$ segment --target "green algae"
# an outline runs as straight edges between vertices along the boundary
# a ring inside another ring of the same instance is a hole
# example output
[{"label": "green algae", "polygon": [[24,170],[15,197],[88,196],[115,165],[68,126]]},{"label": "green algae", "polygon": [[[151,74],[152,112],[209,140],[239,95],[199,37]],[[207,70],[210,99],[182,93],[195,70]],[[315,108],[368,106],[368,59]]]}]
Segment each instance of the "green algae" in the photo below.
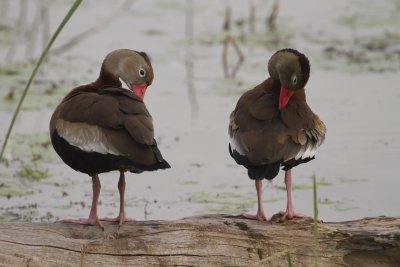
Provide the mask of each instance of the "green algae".
[{"label": "green algae", "polygon": [[[35,85],[29,93],[28,97],[28,101],[26,101],[22,107],[22,110],[39,110],[45,108],[52,108],[58,104],[60,100],[71,88],[67,86],[54,87],[54,85],[48,84],[41,85]],[[15,107],[19,98],[21,93],[20,89],[13,88],[1,96],[0,101],[1,99],[3,103],[0,105],[2,109],[9,110]]]},{"label": "green algae", "polygon": [[148,36],[159,36],[164,34],[164,32],[158,29],[156,29],[150,28],[152,29],[148,29],[144,31],[144,34]]},{"label": "green algae", "polygon": [[164,9],[175,10],[185,10],[185,5],[184,5],[179,1],[159,1],[157,4],[160,8]]},{"label": "green algae", "polygon": [[[0,90],[0,110],[12,111],[17,105],[23,89],[23,86],[26,82],[26,78],[29,74],[33,66],[31,63],[12,63],[0,67],[0,81],[4,90]],[[53,108],[67,92],[71,89],[70,86],[62,84],[58,86],[54,81],[39,78],[33,82],[26,101],[22,106],[22,110],[39,110],[45,108]]]},{"label": "green algae", "polygon": [[327,198],[322,198],[324,199],[319,198],[318,200],[318,204],[325,205],[332,205],[336,203],[337,201],[332,200]]},{"label": "green algae", "polygon": [[0,187],[0,197],[5,197],[9,198],[14,197],[19,197],[32,194],[34,193],[31,191],[24,191],[19,188],[12,186],[7,186],[3,185],[5,186]]},{"label": "green algae", "polygon": [[348,203],[337,201],[334,205],[334,207],[336,211],[340,211],[342,212],[351,210],[358,209],[358,207],[354,205],[352,205]]},{"label": "green algae", "polygon": [[49,134],[47,133],[35,133],[31,134],[16,134],[11,137],[7,150],[11,158],[16,159],[22,162],[27,164],[33,162],[55,162],[57,158],[51,144]]},{"label": "green algae", "polygon": [[373,72],[396,71],[400,70],[400,54],[397,49],[400,45],[400,34],[399,27],[394,26],[400,24],[400,18],[390,4],[383,4],[379,2],[363,1],[359,2],[351,1],[358,4],[349,6],[349,8],[338,17],[336,22],[344,28],[348,28],[351,38],[345,35],[334,37],[340,39],[340,45],[335,45],[329,36],[320,36],[320,38],[325,39],[325,44],[320,43],[324,46],[322,62],[323,67],[327,69],[334,69],[345,72],[357,73],[362,72]]},{"label": "green algae", "polygon": [[318,204],[324,205],[333,206],[336,211],[347,211],[351,210],[358,209],[358,207],[349,203],[344,201],[334,200],[326,198],[321,198],[323,199],[318,199]]},{"label": "green algae", "polygon": [[[312,182],[310,183],[293,183],[292,186],[292,190],[306,190],[313,189],[313,185]],[[318,179],[316,180],[316,184],[320,186],[328,186],[332,185],[332,182],[324,178],[320,179]],[[281,190],[286,190],[286,186],[284,185],[275,185],[274,187]]]},{"label": "green algae", "polygon": [[47,170],[40,170],[36,168],[27,167],[23,167],[23,168],[19,170],[16,172],[16,176],[22,178],[27,178],[31,179],[35,181],[39,181],[43,179],[51,176],[50,172],[46,169]]},{"label": "green algae", "polygon": [[199,181],[193,180],[183,180],[179,181],[179,184],[184,185],[195,185],[199,184]]},{"label": "green algae", "polygon": [[[188,196],[187,201],[191,203],[206,204],[234,205],[248,206],[253,205],[258,202],[256,198],[255,198],[253,194],[243,194],[231,192],[212,193],[206,192],[195,192],[193,193],[189,193]],[[262,201],[266,203],[275,202],[281,200],[278,198],[266,198]]]},{"label": "green algae", "polygon": [[48,179],[46,179],[44,184],[51,185],[57,187],[59,187],[63,185],[64,186],[68,184],[66,183],[62,183],[58,180],[57,179],[48,177]]},{"label": "green algae", "polygon": [[2,46],[6,46],[11,44],[11,38],[13,31],[12,27],[5,25],[0,25],[0,45]]},{"label": "green algae", "polygon": [[0,222],[10,222],[14,220],[15,218],[12,216],[7,215],[3,214],[1,214],[0,217]]},{"label": "green algae", "polygon": [[[38,74],[38,78],[32,82],[26,101],[22,104],[21,110],[39,110],[45,108],[52,108],[59,103],[63,96],[70,91],[72,86],[63,79],[54,80],[54,76],[50,74],[39,72]],[[23,91],[23,85],[27,82],[27,78],[34,67],[32,63],[28,62],[20,63],[16,62],[0,66],[0,80],[3,90],[0,90],[0,110],[4,110],[9,111],[14,110],[18,103],[20,97]],[[49,69],[66,69],[70,66],[64,61],[60,62],[55,59],[46,63]]]},{"label": "green algae", "polygon": [[31,64],[23,63],[25,64],[12,64],[0,67],[0,75],[5,76],[15,76],[23,74],[26,71],[31,67]]},{"label": "green algae", "polygon": [[363,178],[357,179],[359,178],[341,178],[339,179],[340,183],[351,183],[364,182],[368,181],[367,179]]},{"label": "green algae", "polygon": [[[243,30],[243,25],[234,25],[229,33],[238,42],[240,47],[265,48],[270,51],[292,46],[300,41],[305,41],[314,52],[314,62],[321,67],[327,70],[335,70],[348,73],[375,72],[396,71],[400,70],[400,54],[398,48],[400,44],[400,30],[396,25],[400,25],[400,18],[393,8],[394,1],[389,4],[383,4],[378,2],[350,1],[357,4],[350,4],[348,8],[331,22],[344,29],[344,34],[333,34],[325,29],[315,28],[299,29],[289,19],[279,20],[275,31],[261,30],[252,33]],[[220,45],[226,37],[227,33],[222,30],[207,31],[198,36],[196,41],[203,46]],[[222,90],[223,93],[229,94],[233,90]],[[380,10],[380,12],[371,12],[371,10]],[[249,55],[245,54],[246,60]]]}]

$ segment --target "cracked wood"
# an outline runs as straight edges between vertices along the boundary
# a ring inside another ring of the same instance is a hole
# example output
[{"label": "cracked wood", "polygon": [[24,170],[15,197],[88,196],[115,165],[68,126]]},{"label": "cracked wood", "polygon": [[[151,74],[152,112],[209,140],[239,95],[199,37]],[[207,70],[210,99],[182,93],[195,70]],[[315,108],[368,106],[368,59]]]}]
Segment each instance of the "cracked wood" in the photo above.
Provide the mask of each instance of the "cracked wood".
[{"label": "cracked wood", "polygon": [[313,239],[313,220],[301,219],[278,223],[277,218],[270,223],[251,221],[233,216],[217,215],[206,215],[186,218],[174,221],[143,221],[126,223],[119,229],[117,224],[105,223],[105,232],[96,227],[69,224],[51,223],[0,223],[0,266],[209,266],[287,266],[286,256],[289,251],[294,266],[397,266],[400,261],[400,218],[383,217],[367,218],[361,220],[335,223],[319,223],[318,240]]}]

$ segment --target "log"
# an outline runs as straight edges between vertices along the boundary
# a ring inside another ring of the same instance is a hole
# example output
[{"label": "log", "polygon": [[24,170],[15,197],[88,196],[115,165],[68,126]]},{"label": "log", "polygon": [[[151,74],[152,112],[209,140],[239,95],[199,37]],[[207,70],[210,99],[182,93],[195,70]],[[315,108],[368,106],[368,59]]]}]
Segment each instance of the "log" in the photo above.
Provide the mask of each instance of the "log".
[{"label": "log", "polygon": [[145,221],[127,222],[119,228],[116,224],[103,222],[104,231],[97,227],[72,224],[50,223],[0,223],[0,266],[179,266],[288,266],[288,252],[293,266],[400,266],[400,218],[386,217],[365,218],[360,220],[332,223],[318,223],[318,235],[314,236],[312,219],[295,219],[281,223],[275,219],[268,223],[248,220],[239,217],[223,215],[207,215],[186,218],[174,221]]}]

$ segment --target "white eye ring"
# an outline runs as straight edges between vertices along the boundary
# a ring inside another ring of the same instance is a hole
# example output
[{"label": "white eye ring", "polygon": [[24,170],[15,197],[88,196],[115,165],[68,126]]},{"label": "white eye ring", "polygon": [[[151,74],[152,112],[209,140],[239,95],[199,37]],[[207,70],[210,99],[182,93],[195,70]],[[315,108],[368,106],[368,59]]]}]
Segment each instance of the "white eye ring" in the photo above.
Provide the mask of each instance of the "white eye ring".
[{"label": "white eye ring", "polygon": [[297,84],[298,79],[297,79],[296,75],[293,75],[291,78],[292,85],[293,83],[294,85]]},{"label": "white eye ring", "polygon": [[145,69],[141,68],[140,68],[138,72],[140,77],[143,77],[141,78],[145,77],[146,73]]}]

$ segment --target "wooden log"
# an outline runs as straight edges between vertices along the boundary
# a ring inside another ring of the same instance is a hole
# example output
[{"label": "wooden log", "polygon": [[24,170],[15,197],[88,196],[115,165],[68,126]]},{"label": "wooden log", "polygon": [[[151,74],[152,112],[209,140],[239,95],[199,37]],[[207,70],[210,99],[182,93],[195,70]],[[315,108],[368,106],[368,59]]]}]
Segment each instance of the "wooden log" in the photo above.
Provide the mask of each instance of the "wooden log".
[{"label": "wooden log", "polygon": [[335,223],[319,223],[318,236],[314,239],[312,219],[299,219],[282,222],[273,221],[268,223],[249,220],[237,217],[222,215],[206,215],[186,218],[174,221],[139,221],[126,223],[119,229],[118,225],[104,222],[105,231],[97,227],[72,224],[50,223],[0,223],[0,266],[179,266],[288,266],[287,255],[289,251],[293,266],[400,266],[400,218],[383,217],[367,218],[359,220]]}]

